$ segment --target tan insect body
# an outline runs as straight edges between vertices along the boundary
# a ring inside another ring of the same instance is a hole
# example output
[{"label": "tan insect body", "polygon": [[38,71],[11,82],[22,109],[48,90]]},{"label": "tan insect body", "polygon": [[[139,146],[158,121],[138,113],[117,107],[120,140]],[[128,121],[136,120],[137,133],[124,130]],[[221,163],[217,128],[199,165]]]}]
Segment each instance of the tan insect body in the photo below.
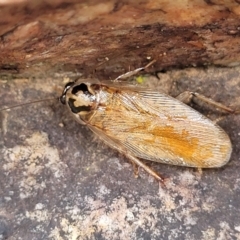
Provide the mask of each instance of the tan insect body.
[{"label": "tan insect body", "polygon": [[[137,69],[120,76],[112,82],[105,83],[101,83],[96,79],[80,80],[76,82],[70,82],[66,85],[60,98],[60,101],[67,106],[70,112],[79,123],[86,125],[108,145],[122,153],[136,165],[142,167],[159,181],[163,181],[162,177],[142,162],[141,159],[144,159],[156,162],[182,166],[201,168],[215,168],[223,166],[229,161],[232,150],[232,146],[229,137],[222,128],[195,110],[183,103],[194,97],[200,100],[216,107],[230,113],[237,113],[237,112],[225,106],[197,93],[184,92],[177,99],[151,89],[145,89],[138,86],[126,84],[126,82],[119,82],[120,79],[128,78],[149,66],[156,61],[152,61],[146,67]],[[2,109],[5,110],[29,104],[25,103]],[[45,100],[37,100],[36,102],[40,102]]]},{"label": "tan insect body", "polygon": [[[89,128],[111,147],[126,155],[130,160],[139,165],[140,158],[156,162],[165,163],[175,165],[202,168],[214,168],[223,166],[229,161],[232,150],[230,139],[223,129],[195,110],[180,101],[165,94],[154,91],[120,83],[103,84],[93,80],[89,81],[80,80],[74,83],[68,84],[61,97],[62,102],[66,104],[76,120],[82,124],[86,124]],[[153,175],[152,171],[142,166]]]}]

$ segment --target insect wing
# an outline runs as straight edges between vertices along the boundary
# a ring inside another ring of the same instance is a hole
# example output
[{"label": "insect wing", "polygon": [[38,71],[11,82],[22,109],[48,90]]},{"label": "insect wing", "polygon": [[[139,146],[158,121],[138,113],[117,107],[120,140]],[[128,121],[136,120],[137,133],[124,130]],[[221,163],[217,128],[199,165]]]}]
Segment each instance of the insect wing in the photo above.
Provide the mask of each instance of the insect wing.
[{"label": "insect wing", "polygon": [[144,91],[140,89],[137,91],[124,87],[116,89],[112,88],[106,88],[106,90],[113,95],[105,106],[99,106],[94,115],[88,123],[91,130],[101,137],[106,143],[122,152],[126,151],[136,157],[158,162],[184,166],[205,168],[220,167],[228,162],[232,151],[231,143],[227,134],[217,125],[193,109],[179,101],[167,95],[161,93],[150,91]]}]

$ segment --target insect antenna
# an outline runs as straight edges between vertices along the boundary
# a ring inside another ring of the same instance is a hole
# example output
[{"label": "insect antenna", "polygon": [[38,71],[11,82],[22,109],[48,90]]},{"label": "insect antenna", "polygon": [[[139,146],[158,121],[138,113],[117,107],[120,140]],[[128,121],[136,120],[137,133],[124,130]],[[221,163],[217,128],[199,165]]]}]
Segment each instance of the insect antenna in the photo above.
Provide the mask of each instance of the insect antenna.
[{"label": "insect antenna", "polygon": [[0,112],[3,111],[9,110],[15,108],[28,105],[35,103],[37,103],[47,101],[55,100],[59,100],[59,97],[55,97],[53,98],[49,98],[41,99],[33,101],[22,103],[18,104],[3,108],[0,109]]}]

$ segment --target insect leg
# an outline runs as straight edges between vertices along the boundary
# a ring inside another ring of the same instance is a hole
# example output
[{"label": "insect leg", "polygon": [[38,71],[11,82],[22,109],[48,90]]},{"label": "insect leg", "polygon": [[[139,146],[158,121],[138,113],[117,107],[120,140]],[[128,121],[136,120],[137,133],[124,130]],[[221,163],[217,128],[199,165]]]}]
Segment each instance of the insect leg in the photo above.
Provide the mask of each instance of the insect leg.
[{"label": "insect leg", "polygon": [[144,67],[138,68],[132,71],[130,71],[119,76],[114,80],[112,81],[115,82],[116,82],[120,80],[121,79],[126,79],[137,74],[139,72],[144,70],[156,62],[156,60],[154,60],[152,61],[145,66]]},{"label": "insect leg", "polygon": [[157,173],[149,167],[142,162],[142,161],[135,157],[127,153],[125,153],[125,156],[129,159],[134,163],[140,167],[142,167],[142,168],[156,179],[162,183],[164,184],[164,179]]},{"label": "insect leg", "polygon": [[138,178],[139,174],[139,167],[136,163],[129,159],[131,162],[133,167],[134,173],[135,178]]},{"label": "insect leg", "polygon": [[220,103],[215,101],[214,100],[203,95],[198,93],[194,92],[185,91],[176,97],[177,99],[186,104],[193,102],[197,104],[198,104],[198,101],[200,101],[207,104],[212,106],[216,108],[218,111],[223,112],[221,111],[233,114],[238,113],[238,111],[235,111],[235,110]]},{"label": "insect leg", "polygon": [[223,120],[224,118],[225,120],[225,116],[221,116],[221,117],[216,118],[218,119],[211,120],[216,124],[217,124]]}]

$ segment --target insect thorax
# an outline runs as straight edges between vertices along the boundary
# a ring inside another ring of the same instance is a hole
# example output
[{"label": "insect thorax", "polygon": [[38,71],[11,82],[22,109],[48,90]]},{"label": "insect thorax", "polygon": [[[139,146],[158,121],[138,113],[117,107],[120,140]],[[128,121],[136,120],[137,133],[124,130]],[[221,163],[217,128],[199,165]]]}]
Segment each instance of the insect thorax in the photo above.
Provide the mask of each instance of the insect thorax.
[{"label": "insect thorax", "polygon": [[[65,90],[62,95],[61,98],[65,99],[65,102],[70,110],[74,115],[80,123],[85,124],[91,116],[98,105],[98,92],[100,87],[99,84],[86,83],[80,82],[81,83],[76,82],[78,83],[73,83],[71,87],[68,85],[65,86],[69,89]],[[65,96],[64,95],[65,92]]]}]

